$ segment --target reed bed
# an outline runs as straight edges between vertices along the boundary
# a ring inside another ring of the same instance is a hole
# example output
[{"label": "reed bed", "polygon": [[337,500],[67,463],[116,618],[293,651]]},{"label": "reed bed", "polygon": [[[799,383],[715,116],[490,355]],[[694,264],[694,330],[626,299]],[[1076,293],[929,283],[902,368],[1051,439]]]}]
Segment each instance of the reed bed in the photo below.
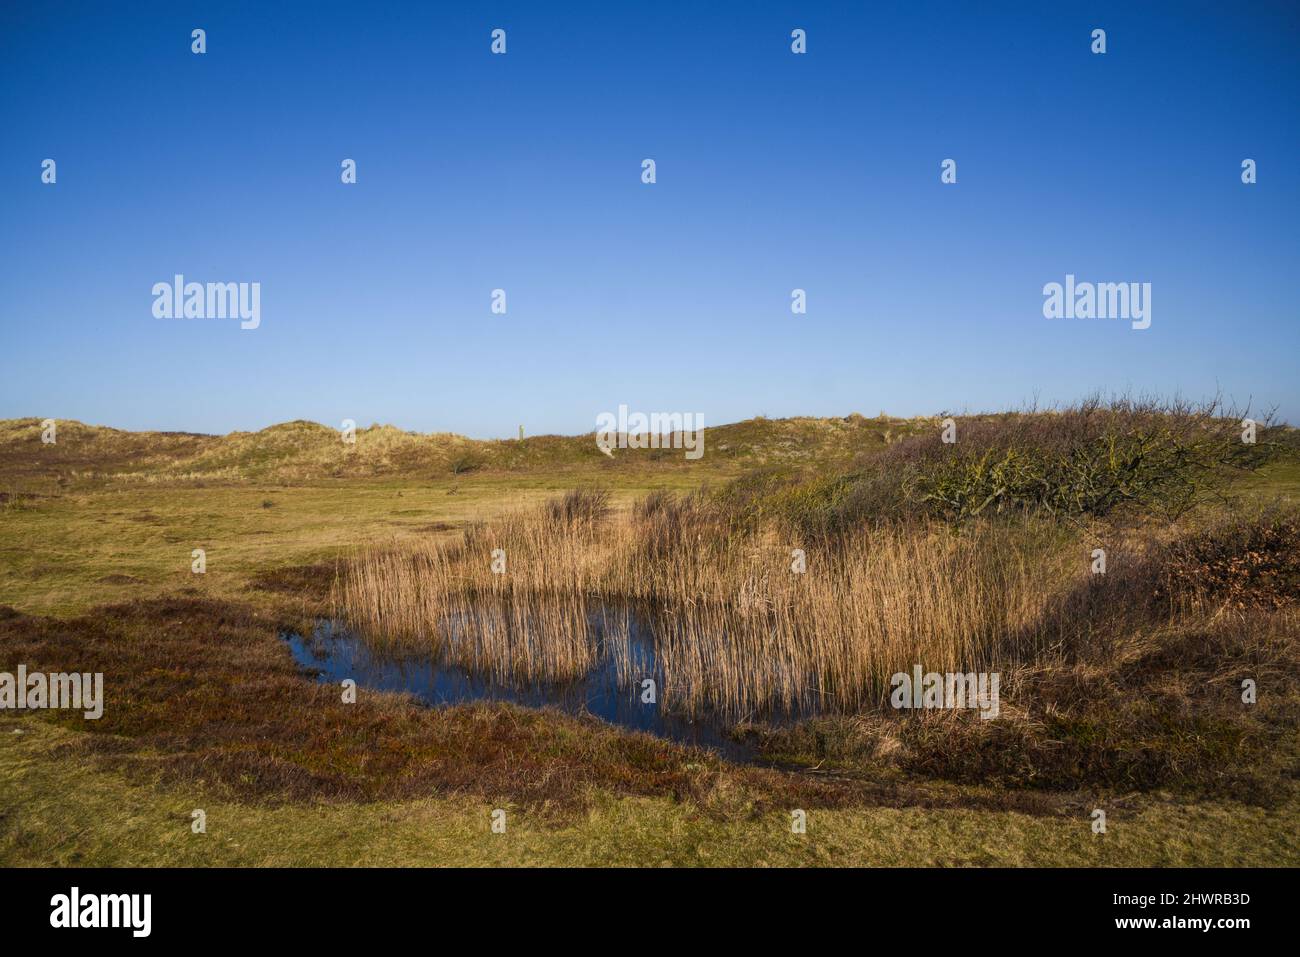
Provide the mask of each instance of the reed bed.
[{"label": "reed bed", "polygon": [[1087,631],[1079,607],[1096,605],[1098,583],[1077,535],[1065,539],[1057,527],[1029,522],[978,522],[959,528],[933,521],[881,526],[835,546],[807,550],[805,572],[795,571],[795,547],[772,530],[739,534],[700,497],[677,499],[655,496],[624,516],[608,518],[605,503],[549,508],[466,529],[458,541],[372,549],[354,557],[335,594],[343,617],[374,646],[409,652],[416,649],[506,682],[562,682],[583,676],[604,656],[613,656],[621,685],[647,677],[628,640],[632,627],[648,627],[654,638],[655,668],[663,705],[681,712],[713,711],[733,720],[779,713],[855,712],[886,700],[891,675],[919,664],[927,671],[1008,671],[1048,654],[1062,655]]}]

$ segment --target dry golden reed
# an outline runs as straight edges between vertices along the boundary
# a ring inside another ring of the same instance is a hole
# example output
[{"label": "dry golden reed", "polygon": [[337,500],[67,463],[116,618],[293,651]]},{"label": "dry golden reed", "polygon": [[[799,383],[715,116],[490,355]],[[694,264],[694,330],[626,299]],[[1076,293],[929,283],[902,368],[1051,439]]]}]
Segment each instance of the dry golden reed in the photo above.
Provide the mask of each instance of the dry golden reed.
[{"label": "dry golden reed", "polygon": [[1050,610],[1061,608],[1060,596],[1091,588],[1088,552],[1040,526],[976,523],[957,529],[936,522],[880,527],[833,548],[808,549],[805,572],[796,571],[798,542],[782,541],[775,531],[737,535],[701,500],[655,496],[625,516],[554,507],[467,529],[459,541],[375,549],[356,556],[335,595],[343,616],[368,641],[382,648],[427,649],[445,661],[512,682],[566,681],[584,676],[604,655],[612,656],[622,684],[643,678],[628,638],[631,627],[648,627],[653,637],[661,703],[678,712],[714,711],[734,720],[775,713],[853,712],[885,700],[891,675],[920,663],[927,671],[1008,671],[1053,649],[1062,640]]}]

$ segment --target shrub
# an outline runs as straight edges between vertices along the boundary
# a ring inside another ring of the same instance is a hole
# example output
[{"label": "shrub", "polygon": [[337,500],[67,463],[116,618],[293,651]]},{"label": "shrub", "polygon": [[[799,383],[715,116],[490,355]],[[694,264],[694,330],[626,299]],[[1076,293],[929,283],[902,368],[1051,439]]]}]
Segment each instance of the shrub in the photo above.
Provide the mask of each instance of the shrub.
[{"label": "shrub", "polygon": [[1300,601],[1300,514],[1293,511],[1268,511],[1254,515],[1236,515],[1217,520],[1163,546],[1159,554],[1160,570],[1156,593],[1157,600],[1199,608],[1210,605],[1244,609],[1248,607],[1282,608]]},{"label": "shrub", "polygon": [[475,471],[483,466],[483,462],[480,457],[472,453],[464,453],[453,456],[449,462],[449,468],[452,473],[457,475]]},{"label": "shrub", "polygon": [[989,515],[1038,511],[1075,518],[1108,516],[1125,509],[1176,517],[1221,491],[1237,474],[1255,469],[1278,456],[1297,454],[1294,432],[1262,421],[1252,445],[1241,440],[1240,414],[1213,402],[1201,406],[1120,399],[1105,403],[1095,398],[1061,411],[1011,413],[961,419],[955,444],[944,444],[938,426],[861,458],[855,471],[804,478],[767,472],[732,482],[717,501],[733,514],[733,524],[750,528],[770,516],[804,541],[835,540],[873,524],[927,515],[958,522]]},{"label": "shrub", "polygon": [[1127,505],[1176,517],[1219,489],[1233,472],[1257,469],[1282,449],[1273,439],[1281,430],[1263,422],[1253,445],[1241,441],[1240,415],[1213,402],[1199,407],[1122,399],[1106,404],[1095,398],[1060,412],[1005,415],[961,423],[957,443],[944,445],[937,434],[899,447],[900,465],[907,497],[945,516],[958,519],[1015,509],[1039,509],[1071,516],[1105,516]]},{"label": "shrub", "polygon": [[562,497],[547,504],[547,513],[551,520],[561,524],[595,523],[604,520],[610,512],[609,493],[604,489],[591,488],[572,490]]}]

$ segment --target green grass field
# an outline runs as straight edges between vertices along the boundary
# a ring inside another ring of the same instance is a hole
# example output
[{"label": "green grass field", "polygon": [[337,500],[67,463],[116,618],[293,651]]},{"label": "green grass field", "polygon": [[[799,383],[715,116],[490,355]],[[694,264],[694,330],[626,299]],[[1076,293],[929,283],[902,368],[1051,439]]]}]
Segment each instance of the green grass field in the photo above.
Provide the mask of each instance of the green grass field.
[{"label": "green grass field", "polygon": [[[683,866],[1180,866],[1293,865],[1300,857],[1294,805],[1271,810],[1216,803],[1189,805],[1155,798],[1117,800],[1105,835],[1093,835],[1086,817],[1058,819],[1007,811],[873,807],[809,811],[807,833],[791,835],[788,815],[778,810],[741,820],[716,820],[669,799],[596,796],[590,809],[566,822],[537,821],[508,807],[506,832],[490,831],[492,804],[460,798],[430,798],[398,803],[281,805],[244,804],[134,783],[59,752],[69,735],[42,722],[25,722],[24,733],[0,735],[0,858],[10,865],[107,866]],[[191,813],[198,807],[206,811],[206,834],[191,833]]]}]

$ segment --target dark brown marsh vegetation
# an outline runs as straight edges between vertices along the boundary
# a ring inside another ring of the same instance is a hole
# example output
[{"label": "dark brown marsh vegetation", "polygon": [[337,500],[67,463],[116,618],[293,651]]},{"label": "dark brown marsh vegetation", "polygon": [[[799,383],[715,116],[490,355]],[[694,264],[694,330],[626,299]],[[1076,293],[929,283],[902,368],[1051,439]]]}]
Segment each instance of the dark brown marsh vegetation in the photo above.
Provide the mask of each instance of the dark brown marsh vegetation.
[{"label": "dark brown marsh vegetation", "polygon": [[[0,716],[3,734],[29,720],[49,720],[90,734],[66,746],[83,759],[123,769],[134,779],[258,801],[371,801],[458,794],[567,816],[588,805],[594,793],[668,796],[716,816],[748,815],[775,808],[881,802],[902,805],[954,806],[956,798],[728,765],[713,754],[554,712],[491,704],[432,710],[398,694],[362,694],[354,704],[343,704],[337,686],[306,681],[276,636],[278,620],[248,605],[190,598],[131,602],[70,619],[29,616],[0,605],[0,670],[13,671],[20,662],[33,672],[82,671],[105,673],[103,718],[87,722],[77,710]],[[1009,806],[1039,807],[1030,801]]]}]

